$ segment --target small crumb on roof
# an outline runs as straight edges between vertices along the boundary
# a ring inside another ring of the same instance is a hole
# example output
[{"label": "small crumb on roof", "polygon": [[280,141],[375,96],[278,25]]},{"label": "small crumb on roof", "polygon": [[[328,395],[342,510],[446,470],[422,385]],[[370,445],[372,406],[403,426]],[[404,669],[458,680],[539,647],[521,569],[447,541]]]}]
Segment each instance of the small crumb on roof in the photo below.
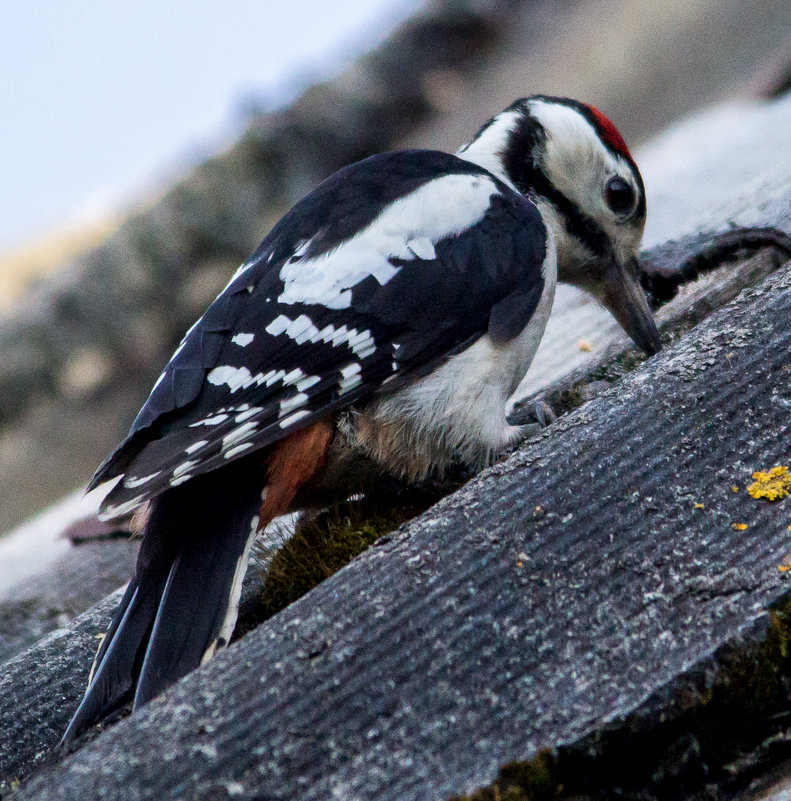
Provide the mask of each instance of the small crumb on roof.
[{"label": "small crumb on roof", "polygon": [[778,500],[787,497],[791,492],[791,474],[788,467],[777,465],[767,472],[759,471],[753,473],[754,483],[748,487],[748,493],[754,498],[764,498],[770,501]]},{"label": "small crumb on roof", "polygon": [[741,531],[745,530],[748,528],[748,524],[744,523],[732,523],[731,526],[734,530]]},{"label": "small crumb on roof", "polygon": [[593,345],[589,341],[585,340],[580,340],[577,342],[577,346],[580,351],[587,352],[591,352],[593,349]]}]

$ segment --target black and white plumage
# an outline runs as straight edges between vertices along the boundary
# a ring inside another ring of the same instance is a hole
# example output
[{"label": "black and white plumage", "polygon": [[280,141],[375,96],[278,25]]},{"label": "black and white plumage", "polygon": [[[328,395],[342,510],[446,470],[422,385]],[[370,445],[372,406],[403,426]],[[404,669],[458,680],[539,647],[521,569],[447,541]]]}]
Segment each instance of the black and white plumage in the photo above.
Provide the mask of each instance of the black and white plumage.
[{"label": "black and white plumage", "polygon": [[106,517],[121,515],[151,501],[137,571],[101,648],[86,696],[67,732],[67,740],[132,696],[140,706],[227,642],[234,624],[247,551],[257,531],[275,515],[321,497],[353,492],[362,466],[414,480],[457,459],[479,466],[517,439],[520,431],[505,421],[505,404],[526,372],[545,328],[558,276],[593,291],[648,352],[659,349],[658,335],[631,268],[644,223],[645,206],[639,173],[616,129],[598,111],[570,100],[537,97],[519,101],[489,122],[457,156],[427,150],[380,154],[340,170],[320,185],[280,221],[182,341],[123,442],[97,472],[90,486],[116,480],[102,507]]},{"label": "black and white plumage", "polygon": [[124,475],[104,503],[107,514],[123,514],[166,489],[263,447],[320,416],[373,395],[382,385],[394,386],[429,372],[439,362],[488,331],[493,342],[503,345],[516,337],[532,315],[547,284],[554,284],[554,254],[544,269],[547,234],[535,205],[480,167],[450,154],[424,151],[407,151],[377,155],[335,173],[282,219],[184,339],[134,423],[129,437],[97,473],[91,485]]}]

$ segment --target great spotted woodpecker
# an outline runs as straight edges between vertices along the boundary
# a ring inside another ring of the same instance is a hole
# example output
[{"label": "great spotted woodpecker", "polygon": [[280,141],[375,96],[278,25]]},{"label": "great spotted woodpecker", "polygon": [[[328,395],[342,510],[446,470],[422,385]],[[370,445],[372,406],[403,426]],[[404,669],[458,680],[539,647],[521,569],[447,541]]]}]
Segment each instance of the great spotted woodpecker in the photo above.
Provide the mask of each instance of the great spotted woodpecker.
[{"label": "great spotted woodpecker", "polygon": [[530,365],[549,316],[557,278],[594,293],[648,354],[660,350],[659,336],[637,278],[635,257],[645,221],[644,189],[638,169],[616,127],[595,108],[567,99],[536,96],[518,101],[485,124],[458,154],[414,150],[380,154],[342,169],[326,180],[282,218],[180,343],[123,442],[100,467],[89,486],[115,481],[102,506],[107,519],[149,504],[137,568],[96,657],[87,692],[64,737],[68,741],[131,697],[138,708],[228,642],[236,619],[241,584],[252,540],[273,518],[289,510],[348,496],[385,474],[414,481],[457,460],[479,467],[519,438],[521,430],[506,423],[505,405]]}]

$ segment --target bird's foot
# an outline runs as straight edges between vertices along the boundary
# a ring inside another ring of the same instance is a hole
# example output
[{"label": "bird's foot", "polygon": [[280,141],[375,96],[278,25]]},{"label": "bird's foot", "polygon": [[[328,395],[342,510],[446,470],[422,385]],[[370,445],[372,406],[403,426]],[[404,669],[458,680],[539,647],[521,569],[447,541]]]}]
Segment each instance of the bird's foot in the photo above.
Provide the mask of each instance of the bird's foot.
[{"label": "bird's foot", "polygon": [[508,417],[508,422],[513,426],[520,429],[521,439],[545,428],[552,424],[557,418],[555,411],[544,399],[534,398],[515,403],[513,408]]}]

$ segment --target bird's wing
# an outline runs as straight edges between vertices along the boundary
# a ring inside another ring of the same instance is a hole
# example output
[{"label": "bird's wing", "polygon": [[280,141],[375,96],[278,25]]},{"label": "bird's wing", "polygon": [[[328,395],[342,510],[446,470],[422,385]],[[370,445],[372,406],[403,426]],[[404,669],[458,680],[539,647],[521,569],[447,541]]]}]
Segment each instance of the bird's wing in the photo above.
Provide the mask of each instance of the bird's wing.
[{"label": "bird's wing", "polygon": [[547,251],[547,234],[536,206],[482,169],[450,155],[425,151],[406,151],[373,157],[336,173],[283,218],[185,337],[163,372],[126,439],[98,470],[90,486],[121,477],[102,505],[105,518],[122,514],[171,487],[248,454],[335,410],[418,377],[487,332],[496,343],[510,340],[525,327],[543,291],[542,267]]}]

